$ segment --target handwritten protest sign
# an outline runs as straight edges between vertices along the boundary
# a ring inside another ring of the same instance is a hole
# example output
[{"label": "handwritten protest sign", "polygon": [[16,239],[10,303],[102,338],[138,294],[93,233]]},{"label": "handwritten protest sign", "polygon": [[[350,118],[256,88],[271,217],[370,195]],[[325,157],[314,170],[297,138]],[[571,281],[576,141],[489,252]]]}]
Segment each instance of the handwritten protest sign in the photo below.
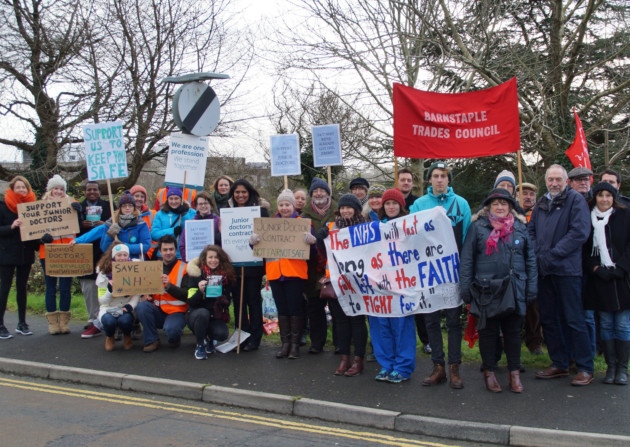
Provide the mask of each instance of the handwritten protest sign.
[{"label": "handwritten protest sign", "polygon": [[79,226],[77,212],[71,207],[69,199],[62,199],[58,200],[43,200],[32,202],[17,204],[18,215],[22,223],[20,230],[21,240],[25,241],[39,239],[46,234],[54,236],[64,236],[73,235],[79,232]]},{"label": "handwritten protest sign", "polygon": [[89,181],[94,181],[128,177],[127,163],[122,124],[118,122],[106,122],[95,124],[87,125],[83,128],[83,132],[85,144],[85,152],[88,176]]},{"label": "handwritten protest sign", "polygon": [[332,231],[325,241],[331,280],[340,304],[347,315],[368,315],[386,317],[395,317],[418,313],[427,313],[446,308],[452,308],[462,304],[459,295],[459,256],[450,221],[442,207],[435,208],[395,219],[386,223],[372,222]]},{"label": "handwritten protest sign", "polygon": [[205,177],[208,152],[208,137],[202,136],[203,137],[179,133],[171,133],[170,138],[170,144],[167,161],[164,184],[168,186],[183,187],[184,178],[182,173],[186,172],[186,187],[201,190],[203,189]]},{"label": "handwritten protest sign", "polygon": [[340,137],[340,129],[338,124],[331,125],[313,126],[312,131],[314,165],[314,167],[333,166],[343,165],[342,159]]},{"label": "handwritten protest sign", "polygon": [[206,245],[215,244],[214,225],[214,219],[204,219],[200,220],[187,220],[185,223],[185,244],[186,262],[198,256]]},{"label": "handwritten protest sign", "polygon": [[92,249],[93,251],[93,244],[78,244],[74,245],[64,244],[45,244],[46,258],[46,275],[53,277],[74,277],[90,274],[94,273]]},{"label": "handwritten protest sign", "polygon": [[270,137],[271,141],[271,148],[270,152],[271,158],[271,176],[300,175],[301,173],[299,138],[297,134],[284,134],[282,135],[274,135]]},{"label": "handwritten protest sign", "polygon": [[254,222],[254,218],[260,218],[260,207],[240,207],[236,208],[222,208],[220,211],[222,247],[229,255],[233,264],[240,266],[253,265],[262,265],[262,258],[253,255],[253,251],[249,244],[250,237],[253,232]]},{"label": "handwritten protest sign", "polygon": [[145,261],[139,262],[131,261],[129,262],[112,262],[112,296],[115,297],[140,294],[159,294],[163,293],[164,289],[161,279],[163,271],[163,261]]},{"label": "handwritten protest sign", "polygon": [[311,219],[281,218],[256,218],[254,221],[254,233],[260,237],[260,242],[253,247],[253,252],[255,256],[269,258],[309,259],[310,253],[310,246],[304,242],[304,233],[308,232],[310,235]]}]

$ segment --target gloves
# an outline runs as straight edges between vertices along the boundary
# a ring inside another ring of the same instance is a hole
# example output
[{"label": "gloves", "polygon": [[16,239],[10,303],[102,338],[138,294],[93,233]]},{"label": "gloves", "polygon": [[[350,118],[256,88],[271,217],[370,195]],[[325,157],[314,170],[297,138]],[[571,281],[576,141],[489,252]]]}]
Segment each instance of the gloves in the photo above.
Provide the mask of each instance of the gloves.
[{"label": "gloves", "polygon": [[42,236],[41,241],[44,244],[49,244],[53,242],[53,236],[48,233],[47,233]]},{"label": "gloves", "polygon": [[259,243],[260,241],[260,236],[254,233],[250,236],[249,244],[252,246],[253,246]]},{"label": "gloves", "polygon": [[614,268],[611,273],[613,278],[616,279],[622,279],[624,278],[626,274],[624,270],[619,267]]},{"label": "gloves", "polygon": [[316,235],[317,239],[322,240],[326,239],[329,235],[329,230],[327,226],[325,226],[316,231]]},{"label": "gloves", "polygon": [[595,270],[594,274],[602,280],[605,281],[609,281],[613,279],[612,269],[611,269],[604,267],[600,267]]},{"label": "gloves", "polygon": [[312,245],[316,243],[317,239],[317,238],[310,233],[309,232],[305,232],[304,235],[304,242],[308,244],[308,245]]},{"label": "gloves", "polygon": [[182,232],[182,227],[180,226],[175,226],[173,230],[176,237],[180,236]]},{"label": "gloves", "polygon": [[113,223],[109,228],[107,231],[107,235],[108,235],[112,238],[116,238],[116,237],[119,233],[121,229],[119,225],[115,223]]},{"label": "gloves", "polygon": [[82,208],[80,203],[78,202],[73,202],[72,201],[71,206],[77,213],[81,213],[82,212]]}]

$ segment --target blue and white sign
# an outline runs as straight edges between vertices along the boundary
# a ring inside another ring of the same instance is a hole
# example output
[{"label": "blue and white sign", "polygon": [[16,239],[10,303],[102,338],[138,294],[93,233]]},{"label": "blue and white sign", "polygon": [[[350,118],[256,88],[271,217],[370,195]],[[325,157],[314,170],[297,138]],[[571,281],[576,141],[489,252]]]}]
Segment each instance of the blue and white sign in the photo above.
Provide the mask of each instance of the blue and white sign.
[{"label": "blue and white sign", "polygon": [[315,167],[336,166],[343,165],[342,159],[340,139],[340,129],[338,124],[313,126],[312,131],[314,166]]},{"label": "blue and white sign", "polygon": [[88,180],[93,181],[128,177],[128,171],[122,124],[118,122],[107,122],[95,124],[86,125],[83,129]]},{"label": "blue and white sign", "polygon": [[220,221],[222,248],[228,253],[234,266],[243,266],[262,265],[263,258],[254,256],[252,247],[249,244],[249,240],[254,230],[254,218],[260,218],[260,206],[250,207],[222,208],[220,211]]},{"label": "blue and white sign", "polygon": [[164,184],[168,186],[182,187],[184,180],[184,171],[186,174],[185,182],[187,188],[193,188],[199,190],[203,190],[208,152],[208,137],[201,137],[180,133],[171,133]]},{"label": "blue and white sign", "polygon": [[298,134],[283,134],[281,135],[275,135],[271,136],[271,176],[301,175],[300,151],[299,144],[299,138]]},{"label": "blue and white sign", "polygon": [[214,226],[214,219],[190,219],[185,221],[185,247],[186,259],[183,260],[187,262],[194,258],[199,256],[202,250],[207,246],[215,243]]}]

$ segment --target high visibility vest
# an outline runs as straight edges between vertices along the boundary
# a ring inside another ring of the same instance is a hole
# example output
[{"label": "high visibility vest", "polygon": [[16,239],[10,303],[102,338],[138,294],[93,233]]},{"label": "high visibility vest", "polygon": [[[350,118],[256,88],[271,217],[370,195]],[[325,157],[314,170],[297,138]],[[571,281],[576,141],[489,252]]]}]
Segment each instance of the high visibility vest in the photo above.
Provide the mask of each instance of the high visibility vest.
[{"label": "high visibility vest", "polygon": [[[160,188],[157,193],[155,202],[153,210],[159,211],[163,205],[163,204],[167,202],[167,188]],[[184,188],[183,195],[182,199],[188,202],[192,208],[193,200],[196,198],[197,192],[195,189]]]},{"label": "high visibility vest", "polygon": [[[156,214],[156,210],[149,209],[149,210],[141,214],[141,217],[145,222],[151,232],[152,224]],[[152,259],[153,252],[157,249],[157,241],[151,241],[151,246],[144,255],[144,258],[148,260]]]},{"label": "high visibility vest", "polygon": [[[167,314],[170,314],[180,312],[186,312],[188,308],[188,304],[174,297],[165,291],[164,293],[153,295],[153,301],[161,310]],[[186,272],[186,264],[178,259],[177,263],[168,275],[170,283],[180,287],[182,279]]]},{"label": "high visibility vest", "polygon": [[308,270],[307,262],[305,260],[280,258],[281,259],[266,259],[266,270],[267,280],[271,281],[280,279],[281,275],[288,278],[295,278],[308,279],[307,269]]},{"label": "high visibility vest", "polygon": [[[61,237],[54,237],[53,241],[50,243],[55,244],[68,244],[75,239],[71,236],[63,236]],[[40,259],[45,259],[45,244],[41,243],[39,249]]]}]

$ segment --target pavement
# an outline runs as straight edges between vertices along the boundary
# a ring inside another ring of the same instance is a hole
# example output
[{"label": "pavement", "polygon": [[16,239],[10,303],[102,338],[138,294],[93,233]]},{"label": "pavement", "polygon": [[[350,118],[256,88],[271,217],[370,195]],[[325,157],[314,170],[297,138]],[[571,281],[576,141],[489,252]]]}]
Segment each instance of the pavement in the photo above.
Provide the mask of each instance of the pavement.
[{"label": "pavement", "polygon": [[[34,333],[31,337],[15,334],[11,340],[0,340],[0,372],[100,386],[120,390],[130,390],[284,414],[451,439],[520,446],[630,446],[630,386],[603,385],[599,376],[589,387],[571,387],[567,378],[536,381],[533,369],[521,374],[525,391],[519,395],[507,391],[507,370],[503,364],[496,374],[505,391],[496,394],[486,391],[478,363],[466,363],[460,368],[465,388],[456,391],[445,384],[432,387],[421,386],[422,379],[430,373],[432,366],[429,356],[419,355],[414,373],[409,381],[398,384],[378,382],[373,379],[379,368],[377,363],[366,363],[365,371],[358,377],[333,376],[339,357],[330,352],[313,355],[302,349],[302,356],[297,360],[275,359],[277,345],[265,339],[258,351],[211,355],[207,361],[194,359],[194,336],[185,333],[180,348],[168,348],[162,335],[163,346],[154,353],[142,353],[142,340],[136,341],[132,351],[123,351],[121,341],[114,352],[104,351],[104,336],[87,339],[80,338],[84,322],[71,321],[72,334],[50,336],[44,317],[28,315],[27,319]],[[17,314],[7,311],[5,324],[12,334],[17,322]]]}]

